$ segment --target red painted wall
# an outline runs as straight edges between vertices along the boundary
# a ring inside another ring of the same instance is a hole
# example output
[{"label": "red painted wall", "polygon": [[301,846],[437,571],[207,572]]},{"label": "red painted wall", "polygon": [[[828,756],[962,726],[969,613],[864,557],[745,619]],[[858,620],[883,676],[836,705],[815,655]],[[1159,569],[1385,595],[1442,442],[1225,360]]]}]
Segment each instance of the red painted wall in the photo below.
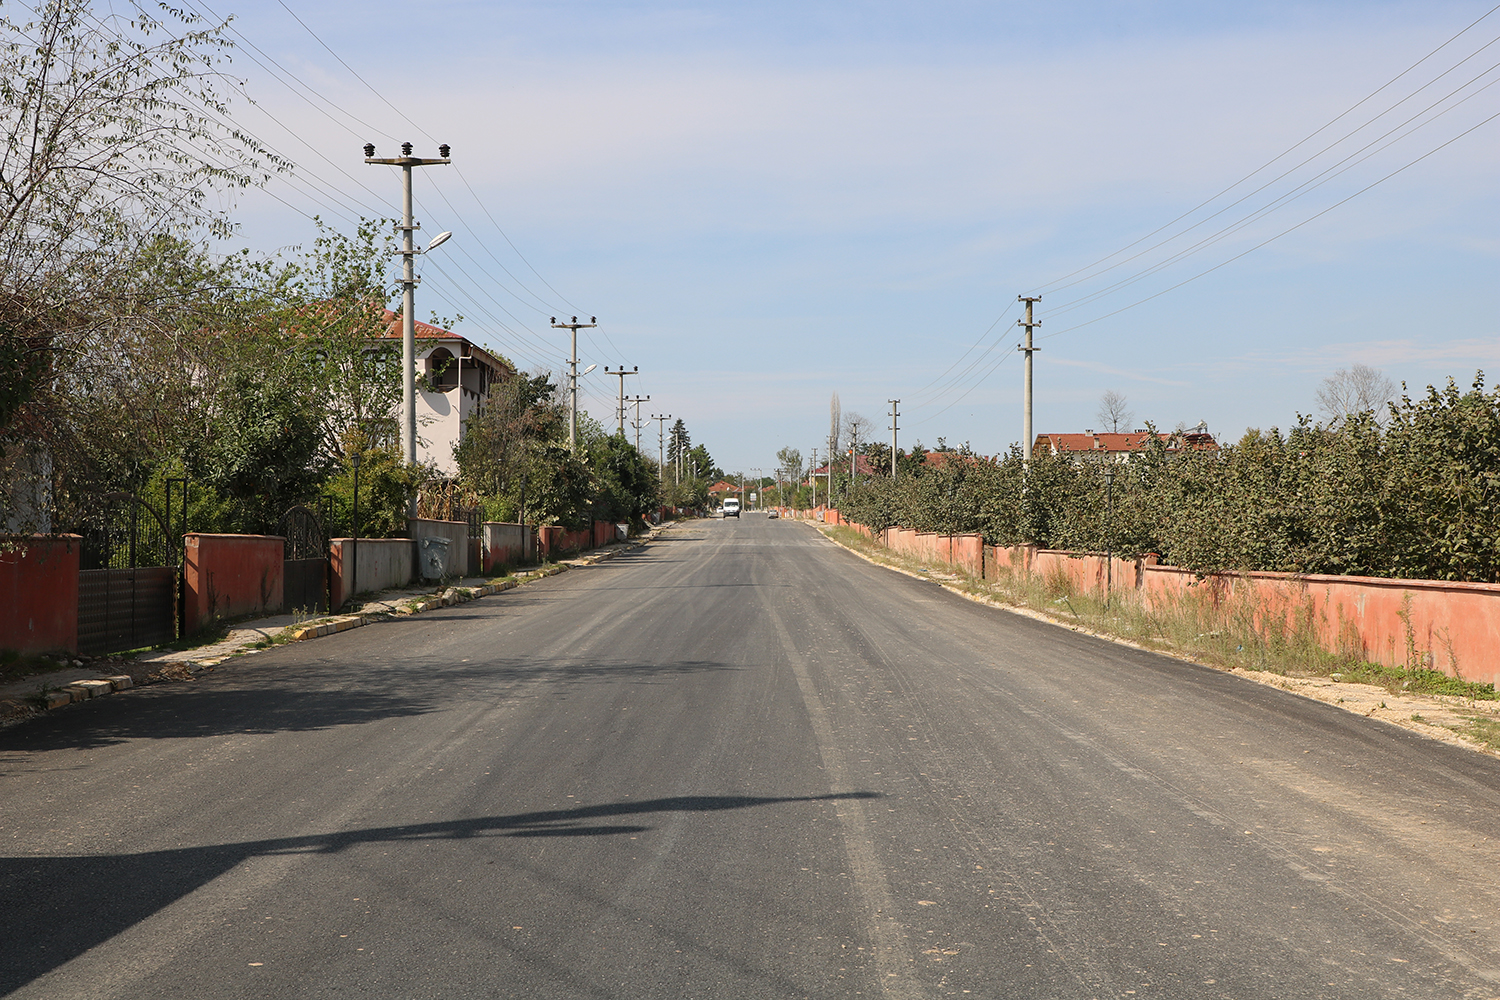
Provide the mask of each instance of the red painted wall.
[{"label": "red painted wall", "polygon": [[[1309,630],[1321,648],[1392,666],[1424,666],[1473,681],[1500,685],[1500,584],[1259,572],[1211,574],[1201,578],[1192,571],[1158,564],[1155,554],[1133,559],[1021,546],[991,546],[984,560],[995,569],[988,575],[1009,572],[1059,576],[1078,593],[1103,594],[1107,581],[1115,594],[1133,593],[1149,606],[1165,607],[1192,602],[1219,614],[1248,616],[1263,635]],[[886,545],[894,551],[974,573],[970,536],[942,536],[893,527],[884,533]]]},{"label": "red painted wall", "polygon": [[538,528],[538,540],[541,551],[545,558],[556,559],[568,554],[578,552],[588,548],[592,538],[592,531],[588,529],[577,531],[570,531],[559,525],[551,525]]},{"label": "red painted wall", "polygon": [[0,648],[22,652],[77,651],[80,539],[77,535],[0,537]]},{"label": "red painted wall", "polygon": [[273,536],[190,533],[184,536],[186,607],[184,633],[191,633],[213,620],[257,613],[275,614],[282,610],[284,538]]}]

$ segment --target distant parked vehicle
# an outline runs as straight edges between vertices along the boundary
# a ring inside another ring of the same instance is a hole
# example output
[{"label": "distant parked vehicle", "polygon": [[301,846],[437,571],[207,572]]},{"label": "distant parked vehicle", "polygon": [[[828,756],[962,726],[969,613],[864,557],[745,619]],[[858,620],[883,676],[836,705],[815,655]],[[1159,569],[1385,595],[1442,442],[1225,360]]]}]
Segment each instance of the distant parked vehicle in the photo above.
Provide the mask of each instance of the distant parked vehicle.
[{"label": "distant parked vehicle", "polygon": [[779,518],[779,511],[775,508],[771,508],[767,510],[766,515],[768,519],[775,519]]}]

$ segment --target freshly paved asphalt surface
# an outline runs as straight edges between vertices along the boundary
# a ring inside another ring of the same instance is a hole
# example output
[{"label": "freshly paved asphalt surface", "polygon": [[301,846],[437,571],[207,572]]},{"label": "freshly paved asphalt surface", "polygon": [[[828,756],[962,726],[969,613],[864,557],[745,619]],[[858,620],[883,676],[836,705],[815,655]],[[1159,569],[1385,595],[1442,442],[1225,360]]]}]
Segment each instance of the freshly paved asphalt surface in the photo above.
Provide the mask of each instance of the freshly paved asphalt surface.
[{"label": "freshly paved asphalt surface", "polygon": [[969,603],[931,584],[869,566],[799,524],[747,517],[687,526],[644,550],[464,606],[279,649],[233,663],[197,682],[131,691],[0,732],[0,994],[55,998],[381,997],[669,998],[1186,997],[1500,997],[1500,763],[1256,684]]}]

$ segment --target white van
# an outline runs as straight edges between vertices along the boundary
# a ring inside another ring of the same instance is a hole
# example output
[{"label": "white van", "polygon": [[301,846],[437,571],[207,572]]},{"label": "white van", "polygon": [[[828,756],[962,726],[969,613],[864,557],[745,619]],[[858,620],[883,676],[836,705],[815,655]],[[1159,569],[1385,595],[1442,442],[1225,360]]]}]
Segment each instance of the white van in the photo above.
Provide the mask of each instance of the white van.
[{"label": "white van", "polygon": [[730,497],[724,500],[723,507],[723,516],[727,518],[731,516],[738,518],[740,517],[741,503],[739,499]]}]

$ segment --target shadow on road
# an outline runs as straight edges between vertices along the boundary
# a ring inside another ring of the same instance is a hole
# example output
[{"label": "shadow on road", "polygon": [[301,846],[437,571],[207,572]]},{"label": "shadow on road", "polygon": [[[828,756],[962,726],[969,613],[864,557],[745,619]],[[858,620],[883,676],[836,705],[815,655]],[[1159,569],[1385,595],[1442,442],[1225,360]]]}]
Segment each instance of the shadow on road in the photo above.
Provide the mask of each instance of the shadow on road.
[{"label": "shadow on road", "polygon": [[[277,664],[269,653],[253,662],[237,661],[222,675],[210,675],[195,682],[156,686],[128,692],[0,729],[0,775],[14,772],[19,762],[35,752],[108,747],[134,740],[185,739],[298,731],[309,732],[425,714],[452,703],[455,697],[497,702],[519,696],[516,685],[538,683],[564,687],[597,682],[647,683],[682,676],[743,669],[733,665],[707,661],[680,661],[660,663],[574,658],[499,657],[458,661],[417,661],[400,654],[379,659],[321,658],[312,663]],[[349,686],[357,678],[358,690]]]},{"label": "shadow on road", "polygon": [[575,837],[641,833],[652,827],[612,819],[673,812],[710,812],[780,804],[879,798],[880,792],[862,792],[790,797],[732,795],[670,797],[522,813],[131,854],[54,857],[0,857],[0,943],[0,995],[8,994],[156,913],[254,856],[335,854],[360,844],[452,840],[492,837]]},{"label": "shadow on road", "polygon": [[437,700],[415,692],[392,693],[366,690],[316,690],[283,684],[232,688],[199,681],[131,692],[0,730],[0,751],[31,752],[74,748],[99,748],[138,739],[172,739],[319,730],[423,714],[437,706]]}]

